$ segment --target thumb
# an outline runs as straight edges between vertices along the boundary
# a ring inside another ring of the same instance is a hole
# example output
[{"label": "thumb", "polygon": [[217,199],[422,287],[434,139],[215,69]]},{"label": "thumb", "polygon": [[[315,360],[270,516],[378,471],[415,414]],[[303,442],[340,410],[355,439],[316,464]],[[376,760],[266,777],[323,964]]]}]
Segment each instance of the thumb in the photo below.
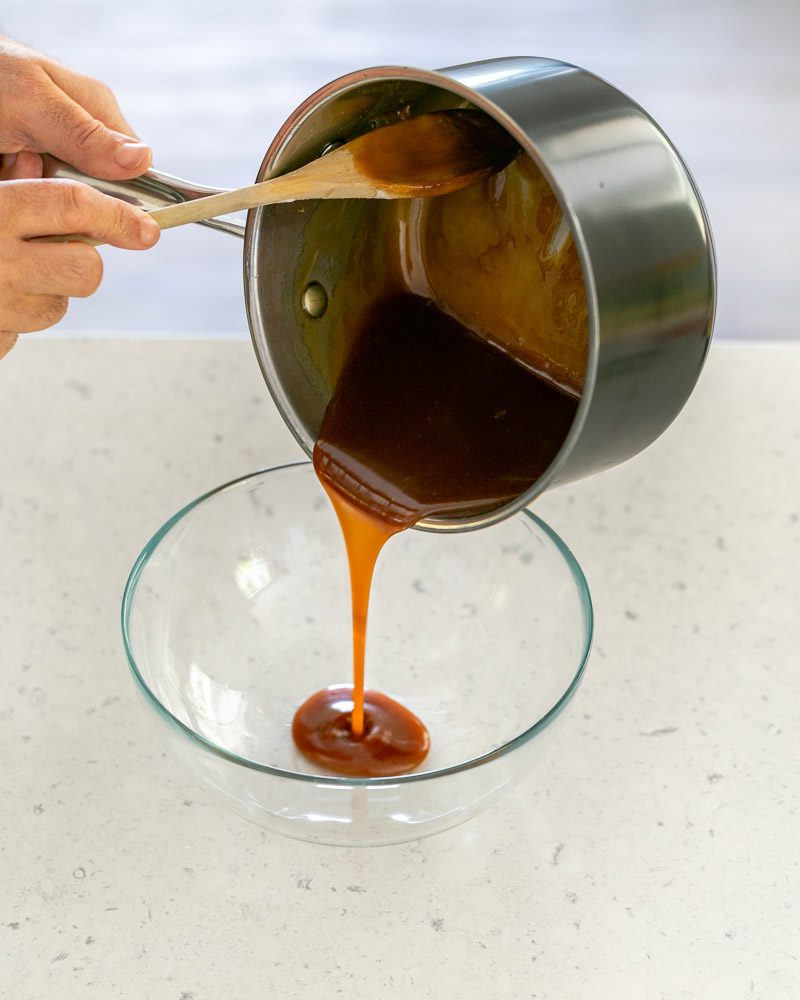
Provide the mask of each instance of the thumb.
[{"label": "thumb", "polygon": [[94,117],[56,85],[52,83],[43,97],[30,136],[37,149],[51,153],[88,174],[103,179],[127,179],[143,173],[152,164],[151,148],[133,137],[111,129]]}]

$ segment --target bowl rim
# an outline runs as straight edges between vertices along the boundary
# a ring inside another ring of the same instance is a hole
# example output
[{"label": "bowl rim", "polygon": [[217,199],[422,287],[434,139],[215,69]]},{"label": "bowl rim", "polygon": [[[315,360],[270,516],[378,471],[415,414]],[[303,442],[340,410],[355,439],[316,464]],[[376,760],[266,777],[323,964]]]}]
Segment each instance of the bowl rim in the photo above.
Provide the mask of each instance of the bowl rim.
[{"label": "bowl rim", "polygon": [[205,492],[181,508],[160,527],[145,545],[132,567],[124,588],[121,605],[121,622],[123,645],[129,666],[139,690],[163,720],[200,748],[230,762],[280,778],[326,786],[343,787],[365,786],[369,787],[394,786],[435,779],[467,771],[506,756],[527,743],[559,716],[573,696],[583,677],[588,660],[593,637],[594,615],[589,587],[582,569],[569,548],[552,528],[525,507],[509,516],[530,520],[548,537],[564,560],[571,574],[580,598],[585,624],[584,644],[577,669],[561,696],[539,719],[521,733],[497,747],[473,758],[437,769],[383,777],[361,777],[319,774],[288,770],[244,757],[215,744],[173,715],[148,685],[138,668],[129,639],[130,616],[139,580],[150,559],[169,532],[193,510],[205,502],[246,482],[272,474],[312,467],[308,460],[269,467],[243,475]]}]

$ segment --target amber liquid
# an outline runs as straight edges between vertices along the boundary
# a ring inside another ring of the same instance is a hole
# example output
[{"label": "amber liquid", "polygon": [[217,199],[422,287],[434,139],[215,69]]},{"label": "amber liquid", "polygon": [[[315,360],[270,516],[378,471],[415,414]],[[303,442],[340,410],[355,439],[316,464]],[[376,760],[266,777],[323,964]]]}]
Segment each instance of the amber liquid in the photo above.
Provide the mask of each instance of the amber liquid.
[{"label": "amber liquid", "polygon": [[348,144],[354,165],[360,174],[374,181],[378,186],[412,196],[425,192],[450,191],[469,186],[507,166],[519,152],[519,146],[504,128],[487,115],[474,109],[450,109],[405,119],[400,123],[375,130]]},{"label": "amber liquid", "polygon": [[394,701],[364,690],[364,654],[370,586],[376,559],[388,538],[423,518],[441,513],[480,514],[520,496],[546,469],[560,448],[574,417],[578,398],[564,393],[417,296],[401,293],[375,306],[346,363],[326,412],[314,452],[314,467],[337,512],[344,536],[350,565],[353,614],[353,689],[333,688],[314,695],[297,710],[292,732],[298,748],[313,761],[338,772],[368,776],[403,773],[416,767],[428,752],[428,734],[422,723]]}]

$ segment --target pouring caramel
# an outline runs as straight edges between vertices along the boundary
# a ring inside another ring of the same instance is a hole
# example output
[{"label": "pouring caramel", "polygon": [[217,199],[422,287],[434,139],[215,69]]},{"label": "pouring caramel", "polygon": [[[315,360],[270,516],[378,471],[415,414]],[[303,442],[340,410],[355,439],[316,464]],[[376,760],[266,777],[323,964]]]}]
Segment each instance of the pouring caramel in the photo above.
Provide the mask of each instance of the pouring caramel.
[{"label": "pouring caramel", "polygon": [[558,204],[543,177],[530,161],[516,161],[495,178],[422,207],[420,202],[398,203],[398,282],[366,311],[336,383],[314,447],[314,469],[335,507],[343,532],[350,566],[353,622],[353,684],[315,693],[297,710],[292,727],[295,744],[312,761],[340,773],[361,776],[396,775],[417,768],[428,752],[429,738],[424,724],[395,700],[364,688],[364,658],[370,586],[377,557],[390,537],[429,516],[482,514],[515,499],[543,474],[561,448],[576,413],[585,365],[587,312],[580,267],[568,227],[564,229]]}]

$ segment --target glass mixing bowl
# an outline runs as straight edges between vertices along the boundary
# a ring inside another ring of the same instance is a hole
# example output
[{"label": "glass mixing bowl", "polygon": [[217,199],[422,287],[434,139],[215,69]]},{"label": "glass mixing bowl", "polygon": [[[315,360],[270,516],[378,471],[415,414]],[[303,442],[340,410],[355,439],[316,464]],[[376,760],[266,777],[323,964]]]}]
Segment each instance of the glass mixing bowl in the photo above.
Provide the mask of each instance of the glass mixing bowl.
[{"label": "glass mixing bowl", "polygon": [[454,533],[408,531],[390,539],[379,560],[374,581],[367,643],[366,684],[402,702],[428,726],[431,753],[416,772],[392,778],[351,778],[322,772],[296,751],[290,732],[294,712],[307,696],[327,686],[352,682],[348,569],[338,521],[308,462],[258,472],[211,491],[182,509],[155,534],[135,563],[123,596],[122,625],[125,648],[136,683],[172,757],[199,783],[243,815],[278,833],[308,841],[352,846],[387,844],[417,839],[457,825],[483,809],[535,767],[554,723],[575,693],[586,666],[592,630],[592,609],[586,581],[572,554],[550,528],[527,510],[481,531]]}]

